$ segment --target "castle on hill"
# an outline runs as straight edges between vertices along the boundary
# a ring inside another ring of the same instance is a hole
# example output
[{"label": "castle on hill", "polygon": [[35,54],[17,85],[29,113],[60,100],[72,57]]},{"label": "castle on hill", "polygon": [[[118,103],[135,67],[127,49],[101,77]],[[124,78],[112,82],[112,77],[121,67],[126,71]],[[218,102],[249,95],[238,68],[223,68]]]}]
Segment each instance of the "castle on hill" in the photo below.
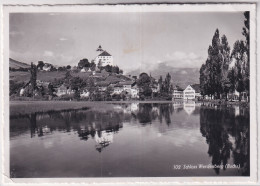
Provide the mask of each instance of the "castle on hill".
[{"label": "castle on hill", "polygon": [[96,65],[99,66],[104,66],[109,65],[113,66],[113,56],[106,51],[102,49],[101,45],[100,44],[96,51],[100,54],[94,59],[96,60],[94,60]]}]

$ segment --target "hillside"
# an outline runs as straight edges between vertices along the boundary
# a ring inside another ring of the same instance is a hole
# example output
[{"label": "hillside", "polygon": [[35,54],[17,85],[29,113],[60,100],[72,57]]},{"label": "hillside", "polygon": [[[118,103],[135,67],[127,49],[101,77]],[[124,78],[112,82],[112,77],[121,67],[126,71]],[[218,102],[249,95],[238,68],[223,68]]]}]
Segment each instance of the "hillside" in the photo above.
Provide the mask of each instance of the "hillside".
[{"label": "hillside", "polygon": [[[171,75],[172,81],[174,85],[178,85],[184,88],[185,87],[190,84],[195,84],[199,83],[199,69],[195,68],[176,68],[168,66],[162,63],[157,68],[151,71],[147,71],[147,72],[149,76],[151,72],[152,77],[153,77],[158,80],[161,75],[163,78],[163,80],[168,72]],[[134,75],[139,76],[140,72],[139,70],[135,70],[128,73],[127,74],[134,76]]]},{"label": "hillside", "polygon": [[16,69],[23,68],[30,68],[30,65],[29,64],[17,61],[11,58],[9,58],[9,67],[12,68]]}]

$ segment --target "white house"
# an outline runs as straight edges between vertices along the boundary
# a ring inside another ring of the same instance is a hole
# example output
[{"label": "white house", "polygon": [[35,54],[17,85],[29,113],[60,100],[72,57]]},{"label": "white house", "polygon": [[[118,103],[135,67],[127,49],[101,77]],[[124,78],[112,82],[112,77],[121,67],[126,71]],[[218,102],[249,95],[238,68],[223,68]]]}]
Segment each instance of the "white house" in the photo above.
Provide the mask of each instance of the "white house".
[{"label": "white house", "polygon": [[183,99],[186,100],[191,100],[196,99],[201,97],[200,91],[200,87],[199,84],[196,84],[192,85],[188,85],[184,91],[183,92]]},{"label": "white house", "polygon": [[183,89],[178,86],[175,86],[173,90],[173,99],[183,99]]},{"label": "white house", "polygon": [[58,87],[56,95],[60,97],[60,96],[65,95],[70,95],[75,93],[75,91],[70,88],[65,86],[66,85],[60,85],[62,86]]},{"label": "white house", "polygon": [[110,65],[113,66],[113,56],[106,51],[104,51],[98,55],[95,59],[95,61],[94,59],[96,65],[98,66],[100,64],[102,66]]},{"label": "white house", "polygon": [[43,67],[43,69],[42,67],[43,71],[50,71],[52,67],[51,65],[46,63]]},{"label": "white house", "polygon": [[115,88],[114,89],[112,94],[121,94],[124,90],[122,85],[117,85],[113,87]]},{"label": "white house", "polygon": [[131,87],[131,98],[139,98],[139,87],[138,89],[137,85],[135,85]]},{"label": "white house", "polygon": [[183,92],[183,99],[187,100],[185,99],[192,99],[190,100],[195,99],[195,91],[192,87],[191,85],[188,85],[184,91]]}]

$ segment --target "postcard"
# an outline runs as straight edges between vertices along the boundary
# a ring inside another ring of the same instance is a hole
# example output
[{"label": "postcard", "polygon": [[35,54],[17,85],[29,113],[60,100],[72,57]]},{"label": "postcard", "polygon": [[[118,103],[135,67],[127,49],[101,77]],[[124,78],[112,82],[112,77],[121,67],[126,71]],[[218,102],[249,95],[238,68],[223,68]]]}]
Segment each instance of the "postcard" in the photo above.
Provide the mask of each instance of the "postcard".
[{"label": "postcard", "polygon": [[144,4],[87,5],[3,5],[3,45],[2,86],[3,90],[2,103],[3,112],[2,161],[2,183],[7,185],[32,184],[123,184],[220,184],[253,184],[257,182],[257,165],[256,74],[256,3],[236,4]]}]

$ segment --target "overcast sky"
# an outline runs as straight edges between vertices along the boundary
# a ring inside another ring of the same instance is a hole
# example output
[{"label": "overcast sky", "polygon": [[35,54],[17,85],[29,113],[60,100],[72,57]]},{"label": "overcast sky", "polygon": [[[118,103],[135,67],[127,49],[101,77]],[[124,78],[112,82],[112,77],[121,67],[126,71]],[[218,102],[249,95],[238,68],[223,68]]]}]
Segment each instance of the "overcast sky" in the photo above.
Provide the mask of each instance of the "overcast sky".
[{"label": "overcast sky", "polygon": [[96,48],[100,45],[114,57],[114,63],[124,70],[125,72],[137,69],[147,69],[156,68],[158,64],[164,62],[168,65],[175,67],[200,67],[205,61],[207,57],[207,50],[211,42],[214,33],[217,27],[221,35],[226,34],[231,48],[236,40],[245,38],[241,34],[244,21],[243,12],[233,13],[220,13],[14,13],[10,14],[10,57],[16,60],[28,63],[32,62],[36,63],[41,60],[57,65],[76,65],[80,59],[86,58],[90,60],[97,56]]}]

